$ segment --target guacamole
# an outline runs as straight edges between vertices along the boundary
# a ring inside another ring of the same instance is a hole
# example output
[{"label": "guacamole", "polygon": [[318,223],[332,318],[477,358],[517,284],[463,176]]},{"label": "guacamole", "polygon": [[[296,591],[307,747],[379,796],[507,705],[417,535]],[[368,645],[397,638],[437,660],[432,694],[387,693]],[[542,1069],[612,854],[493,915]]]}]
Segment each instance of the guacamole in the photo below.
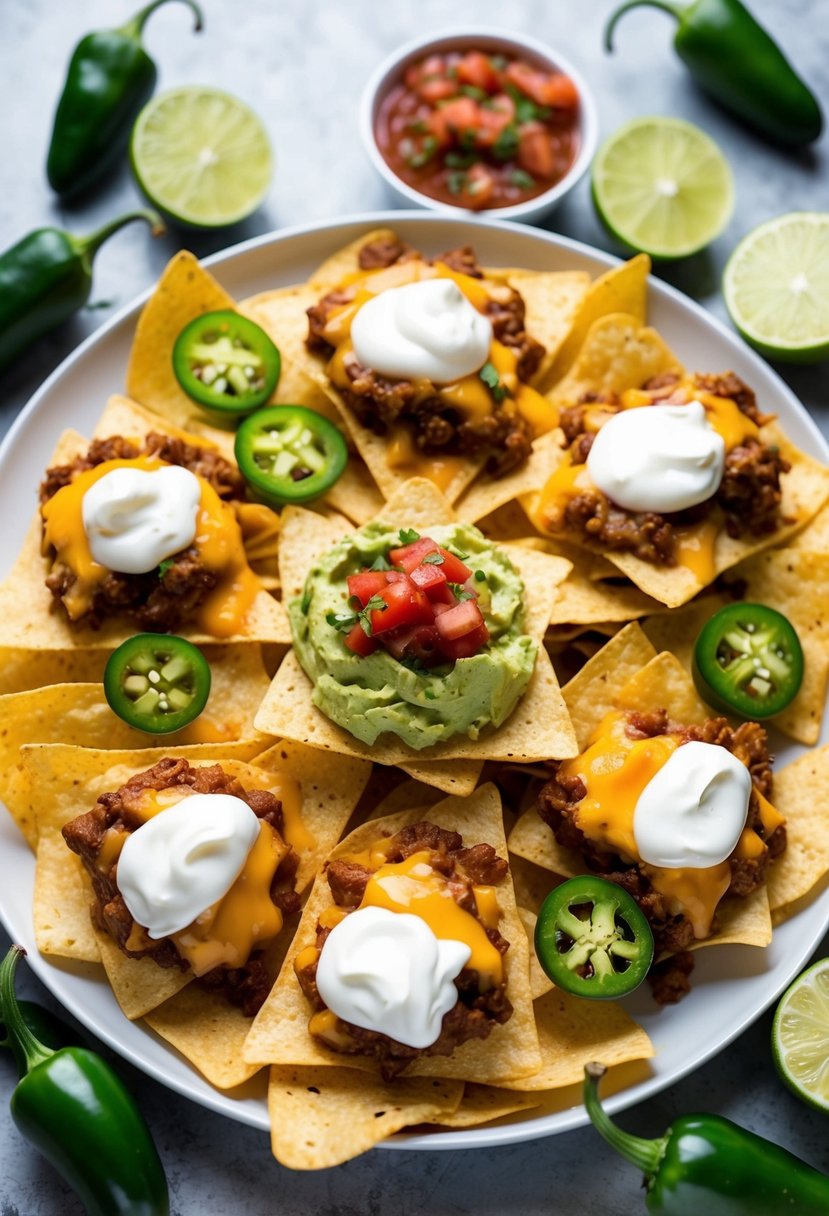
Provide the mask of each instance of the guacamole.
[{"label": "guacamole", "polygon": [[399,531],[375,521],[334,546],[309,572],[303,595],[288,607],[298,661],[314,684],[313,702],[324,714],[369,746],[388,731],[416,750],[462,735],[474,741],[486,726],[500,726],[512,712],[531,679],[537,652],[537,642],[523,631],[523,584],[513,565],[475,527],[460,523],[428,529],[428,536],[441,545],[460,554],[475,573],[479,601],[491,638],[482,652],[441,667],[425,669],[398,661],[383,649],[367,656],[355,655],[345,647],[342,634],[329,624],[328,615],[349,610],[346,577],[362,570],[400,544]]}]

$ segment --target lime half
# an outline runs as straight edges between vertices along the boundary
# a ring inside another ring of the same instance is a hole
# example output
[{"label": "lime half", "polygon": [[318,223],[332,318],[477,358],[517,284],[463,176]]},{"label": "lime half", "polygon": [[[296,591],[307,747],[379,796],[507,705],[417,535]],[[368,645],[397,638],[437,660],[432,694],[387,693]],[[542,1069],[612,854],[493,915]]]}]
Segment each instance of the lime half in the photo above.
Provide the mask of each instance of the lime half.
[{"label": "lime half", "polygon": [[746,340],[771,357],[794,362],[814,362],[829,357],[829,213],[802,212],[783,215],[758,226],[742,240],[732,255],[724,271],[723,290],[726,304],[735,325]]},{"label": "lime half", "polygon": [[133,171],[143,192],[168,218],[190,226],[210,228],[232,224],[248,216],[260,204],[269,187],[272,174],[272,157],[268,137],[260,120],[246,104],[231,95],[206,86],[186,86],[157,95],[141,112],[132,131],[130,154]]},{"label": "lime half", "polygon": [[663,117],[644,117],[633,120],[616,131],[599,149],[593,165],[592,180],[593,198],[598,214],[611,233],[628,248],[648,253],[656,259],[673,259],[691,255],[706,246],[721,232],[731,216],[734,195],[731,171],[719,147],[701,129],[683,120]]},{"label": "lime half", "polygon": [[782,997],[775,1014],[772,1033],[772,1045],[775,1064],[782,1079],[800,1097],[815,1107],[829,1112],[829,957],[816,963],[797,978]]}]

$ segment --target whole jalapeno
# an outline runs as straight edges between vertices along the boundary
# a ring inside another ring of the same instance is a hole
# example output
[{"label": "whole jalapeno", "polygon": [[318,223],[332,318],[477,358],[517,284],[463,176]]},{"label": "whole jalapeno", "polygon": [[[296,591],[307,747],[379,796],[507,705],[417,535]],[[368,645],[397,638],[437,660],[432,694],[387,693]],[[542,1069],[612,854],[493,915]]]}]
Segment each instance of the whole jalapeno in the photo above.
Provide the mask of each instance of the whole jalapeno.
[{"label": "whole jalapeno", "polygon": [[139,219],[151,224],[154,234],[164,231],[156,212],[140,210],[122,216],[86,237],[76,237],[63,230],[51,227],[34,230],[0,255],[0,372],[35,340],[68,318],[88,300],[92,286],[92,264],[96,252],[108,238],[127,224]]},{"label": "whole jalapeno", "polygon": [[169,1195],[162,1165],[148,1129],[130,1092],[105,1060],[86,1048],[71,1046],[53,1050],[35,1036],[23,1016],[14,992],[14,972],[25,950],[13,945],[0,966],[0,1017],[25,1071],[11,1097],[11,1115],[22,1134],[31,1142],[77,1192],[89,1216],[169,1216]]},{"label": "whole jalapeno", "polygon": [[829,1210],[829,1179],[792,1153],[722,1117],[703,1113],[678,1117],[660,1139],[645,1139],[627,1132],[611,1121],[598,1099],[598,1082],[607,1070],[598,1062],[585,1065],[584,1102],[589,1118],[605,1141],[644,1173],[645,1205],[652,1216],[824,1216]]},{"label": "whole jalapeno", "polygon": [[[147,17],[168,0],[153,0],[120,28],[89,33],[78,44],[71,57],[63,90],[57,107],[47,161],[47,178],[52,188],[63,198],[79,194],[108,172],[126,151],[133,123],[155,89],[157,68],[140,41]],[[201,10],[193,0],[183,0],[194,11],[196,32],[202,29],[203,22]]]},{"label": "whole jalapeno", "polygon": [[612,52],[615,27],[622,16],[633,8],[647,6],[662,9],[678,21],[673,47],[701,88],[725,108],[766,137],[782,145],[797,147],[816,141],[822,132],[823,120],[820,105],[812,92],[795,71],[779,47],[740,0],[695,0],[686,6],[667,0],[627,0],[612,15],[605,29],[605,49]]}]

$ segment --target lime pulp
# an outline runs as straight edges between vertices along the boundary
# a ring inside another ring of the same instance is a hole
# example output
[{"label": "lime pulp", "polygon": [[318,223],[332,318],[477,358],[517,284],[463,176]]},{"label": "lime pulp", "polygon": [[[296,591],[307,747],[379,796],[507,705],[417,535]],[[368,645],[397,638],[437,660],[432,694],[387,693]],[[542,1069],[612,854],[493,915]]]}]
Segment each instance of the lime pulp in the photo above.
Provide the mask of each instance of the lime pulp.
[{"label": "lime pulp", "polygon": [[781,1077],[794,1093],[816,1108],[829,1112],[829,957],[816,963],[797,978],[782,997],[775,1014],[772,1032],[772,1047],[775,1064]]}]

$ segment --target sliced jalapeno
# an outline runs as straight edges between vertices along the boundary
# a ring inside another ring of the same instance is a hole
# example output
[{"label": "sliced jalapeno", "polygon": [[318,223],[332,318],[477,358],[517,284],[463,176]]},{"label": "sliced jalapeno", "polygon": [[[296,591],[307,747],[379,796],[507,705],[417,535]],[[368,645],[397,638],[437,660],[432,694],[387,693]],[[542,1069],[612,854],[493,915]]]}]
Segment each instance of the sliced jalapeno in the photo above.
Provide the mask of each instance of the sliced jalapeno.
[{"label": "sliced jalapeno", "polygon": [[793,626],[783,614],[765,605],[754,603],[736,603],[725,607],[713,615],[701,630],[695,645],[693,663],[694,680],[701,697],[713,708],[751,719],[767,718],[782,711],[798,693],[803,679],[804,658],[799,638]]},{"label": "sliced jalapeno", "polygon": [[204,709],[210,692],[211,680],[210,666],[199,649],[187,640],[176,636],[152,634],[138,634],[127,640],[114,651],[106,665],[103,678],[104,691],[110,707],[128,725],[149,734],[166,734],[183,728],[195,720]]},{"label": "sliced jalapeno", "polygon": [[323,495],[341,476],[348,459],[347,445],[342,434],[334,424],[313,410],[297,405],[280,405],[259,410],[241,422],[235,438],[235,456],[241,472],[251,487],[265,500],[276,505],[304,502]]},{"label": "sliced jalapeno", "polygon": [[555,985],[574,995],[595,999],[614,999],[633,991],[644,980],[653,959],[654,941],[647,919],[631,895],[618,885],[594,875],[582,875],[566,881],[549,893],[540,909],[535,931],[535,949],[542,968]]},{"label": "sliced jalapeno", "polygon": [[172,359],[174,373],[184,392],[204,408],[232,415],[246,414],[265,403],[278,383],[281,367],[281,353],[262,328],[251,320],[232,310],[219,310],[198,316],[182,330],[175,342]]}]

